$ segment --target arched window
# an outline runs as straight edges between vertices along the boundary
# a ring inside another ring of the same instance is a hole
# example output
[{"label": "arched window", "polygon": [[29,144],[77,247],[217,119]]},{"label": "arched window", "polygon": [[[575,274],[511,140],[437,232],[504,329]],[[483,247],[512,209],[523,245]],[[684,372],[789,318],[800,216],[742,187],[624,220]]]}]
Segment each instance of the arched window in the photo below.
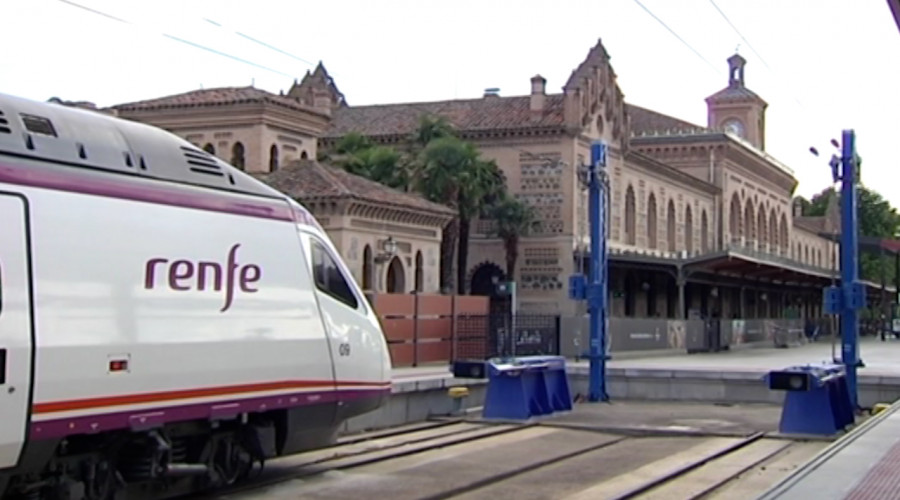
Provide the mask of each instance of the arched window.
[{"label": "arched window", "polygon": [[308,154],[305,150],[303,151],[302,152],[300,158],[305,160],[308,159]]},{"label": "arched window", "polygon": [[706,210],[704,209],[701,214],[701,250],[704,254],[709,251],[709,239],[708,220]]},{"label": "arched window", "polygon": [[625,243],[629,245],[636,245],[636,207],[635,196],[633,188],[629,185],[626,191],[625,204]]},{"label": "arched window", "polygon": [[756,238],[755,221],[755,214],[752,200],[748,199],[745,209],[744,220],[744,226],[745,246],[752,247],[755,243]]},{"label": "arched window", "polygon": [[779,226],[777,216],[774,208],[770,211],[769,222],[769,241],[772,253],[779,253],[781,244],[779,236]]},{"label": "arched window", "polygon": [[203,146],[203,150],[208,153],[212,155],[215,155],[215,147],[210,143],[208,143]]},{"label": "arched window", "polygon": [[781,215],[780,228],[780,242],[786,254],[790,248],[788,228],[787,220],[786,216],[783,212]]},{"label": "arched window", "polygon": [[667,209],[667,248],[669,252],[675,252],[677,248],[676,235],[676,211],[674,201],[670,199]]},{"label": "arched window", "polygon": [[647,204],[647,234],[648,238],[647,245],[650,249],[657,249],[657,211],[656,200],[654,194],[650,193]]},{"label": "arched window", "polygon": [[692,212],[690,204],[686,204],[685,209],[685,226],[684,231],[685,245],[685,249],[689,255],[690,254],[693,253],[694,247],[694,236]]},{"label": "arched window", "polygon": [[743,234],[742,219],[742,210],[738,194],[734,192],[730,205],[730,213],[729,228],[731,236],[731,243],[740,243]]},{"label": "arched window", "polygon": [[269,168],[270,172],[276,171],[279,167],[278,153],[279,153],[277,145],[273,144],[270,149]]},{"label": "arched window", "polygon": [[245,169],[245,153],[243,144],[241,142],[237,142],[232,146],[232,151],[231,164],[237,168],[243,170]]},{"label": "arched window", "polygon": [[759,206],[757,225],[758,241],[758,248],[764,251],[767,249],[768,243],[768,236],[767,219],[764,206],[761,202]]}]

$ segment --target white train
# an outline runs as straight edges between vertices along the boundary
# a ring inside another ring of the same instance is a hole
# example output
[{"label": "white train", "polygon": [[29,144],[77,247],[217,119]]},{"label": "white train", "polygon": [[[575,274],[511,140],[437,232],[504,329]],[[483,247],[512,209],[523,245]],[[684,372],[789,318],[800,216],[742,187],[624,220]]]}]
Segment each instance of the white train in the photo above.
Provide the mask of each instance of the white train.
[{"label": "white train", "polygon": [[344,420],[379,407],[390,393],[392,365],[377,317],[326,235],[302,205],[164,130],[94,112],[0,95],[0,498],[158,498],[237,481],[256,463],[264,459],[328,445]]}]

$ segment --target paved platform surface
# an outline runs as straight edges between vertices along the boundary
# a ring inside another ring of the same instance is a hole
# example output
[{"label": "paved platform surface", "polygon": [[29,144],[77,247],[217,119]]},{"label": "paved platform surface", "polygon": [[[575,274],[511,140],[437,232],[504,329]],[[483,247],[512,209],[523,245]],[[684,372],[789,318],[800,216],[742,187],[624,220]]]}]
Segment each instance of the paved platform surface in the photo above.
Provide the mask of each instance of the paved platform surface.
[{"label": "paved platform surface", "polygon": [[[817,342],[789,348],[759,347],[714,353],[678,354],[616,360],[614,355],[607,368],[615,374],[632,370],[656,370],[711,372],[732,372],[754,374],[795,365],[829,362],[833,359],[831,339],[821,339]],[[900,384],[900,341],[890,340],[885,342],[872,338],[863,338],[860,344],[861,357],[866,366],[859,370],[859,377],[896,378]],[[417,381],[438,381],[452,377],[449,366],[435,365],[409,368],[395,368],[393,374],[395,385]],[[574,371],[583,371],[589,366],[587,361],[573,361],[568,364]],[[834,346],[834,355],[840,356],[840,343]]]},{"label": "paved platform surface", "polygon": [[760,498],[767,500],[804,500],[808,499],[825,500],[851,499],[856,500],[900,499],[900,404],[894,404],[891,408],[862,425],[821,453],[817,457]]}]

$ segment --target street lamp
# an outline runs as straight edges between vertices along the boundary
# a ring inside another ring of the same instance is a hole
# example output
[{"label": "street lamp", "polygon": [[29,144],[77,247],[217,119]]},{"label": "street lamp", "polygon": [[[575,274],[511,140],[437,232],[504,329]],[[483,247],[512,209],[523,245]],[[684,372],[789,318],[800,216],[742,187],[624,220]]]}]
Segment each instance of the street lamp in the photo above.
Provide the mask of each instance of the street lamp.
[{"label": "street lamp", "polygon": [[375,260],[379,263],[383,263],[388,261],[398,253],[398,246],[396,242],[392,236],[388,236],[388,238],[382,242],[381,249],[381,253],[377,255]]}]

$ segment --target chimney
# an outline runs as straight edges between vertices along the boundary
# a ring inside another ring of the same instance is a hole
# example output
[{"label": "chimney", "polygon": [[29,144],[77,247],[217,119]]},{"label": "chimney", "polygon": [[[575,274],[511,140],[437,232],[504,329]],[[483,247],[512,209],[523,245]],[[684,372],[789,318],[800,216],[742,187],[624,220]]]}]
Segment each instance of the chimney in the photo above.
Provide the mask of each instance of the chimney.
[{"label": "chimney", "polygon": [[484,92],[484,98],[494,98],[499,97],[499,93],[500,89],[498,88],[487,88]]},{"label": "chimney", "polygon": [[792,214],[793,217],[800,217],[802,214],[802,206],[801,202],[799,198],[795,198],[793,201]]},{"label": "chimney", "polygon": [[542,111],[544,107],[546,91],[545,93],[546,80],[541,75],[536,75],[531,78],[531,86],[530,107],[531,111]]}]

